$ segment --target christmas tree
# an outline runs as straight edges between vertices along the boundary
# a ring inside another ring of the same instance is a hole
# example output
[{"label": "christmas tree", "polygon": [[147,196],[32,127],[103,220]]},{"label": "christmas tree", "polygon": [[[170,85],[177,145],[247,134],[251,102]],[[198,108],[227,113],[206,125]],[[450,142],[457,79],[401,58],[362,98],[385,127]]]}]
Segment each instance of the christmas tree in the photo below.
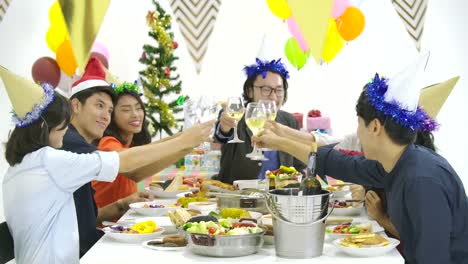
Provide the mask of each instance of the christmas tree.
[{"label": "christmas tree", "polygon": [[141,82],[146,99],[145,106],[150,124],[153,129],[149,129],[153,137],[158,132],[161,138],[163,131],[172,136],[174,130],[179,131],[178,122],[183,121],[183,118],[176,119],[174,114],[181,112],[183,110],[182,105],[188,97],[180,95],[176,98],[172,96],[173,99],[166,102],[173,93],[180,94],[181,90],[181,82],[178,74],[173,74],[177,68],[173,64],[179,58],[173,55],[173,50],[178,48],[178,43],[173,40],[173,34],[170,30],[171,26],[171,18],[164,10],[157,1],[153,1],[157,11],[149,11],[146,17],[148,27],[150,27],[149,36],[156,41],[154,45],[146,44],[143,47],[143,52],[139,61],[145,65],[146,69],[139,72]]}]

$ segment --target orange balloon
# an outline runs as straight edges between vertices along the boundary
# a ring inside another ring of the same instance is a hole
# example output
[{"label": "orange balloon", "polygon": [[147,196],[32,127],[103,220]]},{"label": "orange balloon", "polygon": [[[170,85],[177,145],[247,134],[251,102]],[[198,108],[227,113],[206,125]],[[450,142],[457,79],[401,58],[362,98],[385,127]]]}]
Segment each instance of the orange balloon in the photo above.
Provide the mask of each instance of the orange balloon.
[{"label": "orange balloon", "polygon": [[363,14],[358,8],[354,7],[348,7],[343,14],[337,20],[337,24],[338,30],[341,36],[344,40],[349,41],[353,40],[361,34],[364,28],[365,24],[365,19]]},{"label": "orange balloon", "polygon": [[77,67],[77,64],[74,55],[70,40],[65,40],[58,48],[56,54],[56,59],[57,63],[62,71],[66,73],[67,75],[72,76],[74,75]]}]

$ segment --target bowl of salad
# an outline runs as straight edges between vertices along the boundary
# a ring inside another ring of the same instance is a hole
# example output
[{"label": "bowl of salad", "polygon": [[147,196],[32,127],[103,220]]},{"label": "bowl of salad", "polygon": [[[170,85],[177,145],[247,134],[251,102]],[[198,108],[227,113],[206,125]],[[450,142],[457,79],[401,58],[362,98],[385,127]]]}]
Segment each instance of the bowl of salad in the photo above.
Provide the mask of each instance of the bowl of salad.
[{"label": "bowl of salad", "polygon": [[273,179],[274,179],[275,183],[275,187],[276,189],[285,188],[298,188],[302,178],[302,174],[299,172],[293,167],[287,167],[282,165],[277,169],[273,171],[266,170],[266,178]]},{"label": "bowl of salad", "polygon": [[214,221],[187,222],[183,227],[187,238],[189,250],[196,254],[200,255],[218,257],[233,257],[249,255],[256,253],[263,246],[263,236],[265,232],[262,228],[258,227],[256,223],[242,220],[237,222],[230,219],[219,219],[218,222]]}]

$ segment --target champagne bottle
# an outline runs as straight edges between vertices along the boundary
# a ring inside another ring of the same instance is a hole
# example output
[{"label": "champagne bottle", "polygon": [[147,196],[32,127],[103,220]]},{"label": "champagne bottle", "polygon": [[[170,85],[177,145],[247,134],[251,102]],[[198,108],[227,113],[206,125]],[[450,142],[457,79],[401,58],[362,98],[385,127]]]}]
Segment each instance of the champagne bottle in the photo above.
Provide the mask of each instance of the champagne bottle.
[{"label": "champagne bottle", "polygon": [[317,147],[316,143],[313,143],[306,170],[306,175],[301,182],[300,187],[300,193],[302,193],[302,195],[315,195],[320,194],[321,190],[322,190],[320,182],[316,179],[316,171],[315,173],[316,165],[317,151]]}]

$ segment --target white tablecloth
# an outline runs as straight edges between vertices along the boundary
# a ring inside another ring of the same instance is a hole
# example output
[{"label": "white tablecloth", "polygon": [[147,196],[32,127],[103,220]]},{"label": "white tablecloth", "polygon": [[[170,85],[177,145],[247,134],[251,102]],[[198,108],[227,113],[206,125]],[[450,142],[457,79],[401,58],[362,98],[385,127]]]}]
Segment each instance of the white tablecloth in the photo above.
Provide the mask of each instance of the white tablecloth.
[{"label": "white tablecloth", "polygon": [[[266,245],[256,254],[243,257],[227,258],[222,258],[206,257],[193,254],[187,249],[180,251],[159,251],[145,248],[139,244],[130,244],[117,242],[105,235],[87,253],[81,260],[80,263],[87,264],[100,264],[104,263],[119,264],[137,263],[141,264],[148,263],[165,263],[170,264],[195,262],[200,263],[228,262],[233,263],[238,263],[242,262],[247,263],[288,263],[292,262],[299,263],[335,263],[358,264],[379,264],[390,263],[395,264],[404,262],[403,258],[396,249],[385,255],[377,257],[367,258],[358,258],[347,255],[336,248],[327,241],[324,245],[323,255],[319,257],[311,259],[291,259],[281,258],[276,256],[274,246]],[[144,217],[130,211],[121,218],[124,219]],[[368,217],[362,216],[363,220]]]}]

